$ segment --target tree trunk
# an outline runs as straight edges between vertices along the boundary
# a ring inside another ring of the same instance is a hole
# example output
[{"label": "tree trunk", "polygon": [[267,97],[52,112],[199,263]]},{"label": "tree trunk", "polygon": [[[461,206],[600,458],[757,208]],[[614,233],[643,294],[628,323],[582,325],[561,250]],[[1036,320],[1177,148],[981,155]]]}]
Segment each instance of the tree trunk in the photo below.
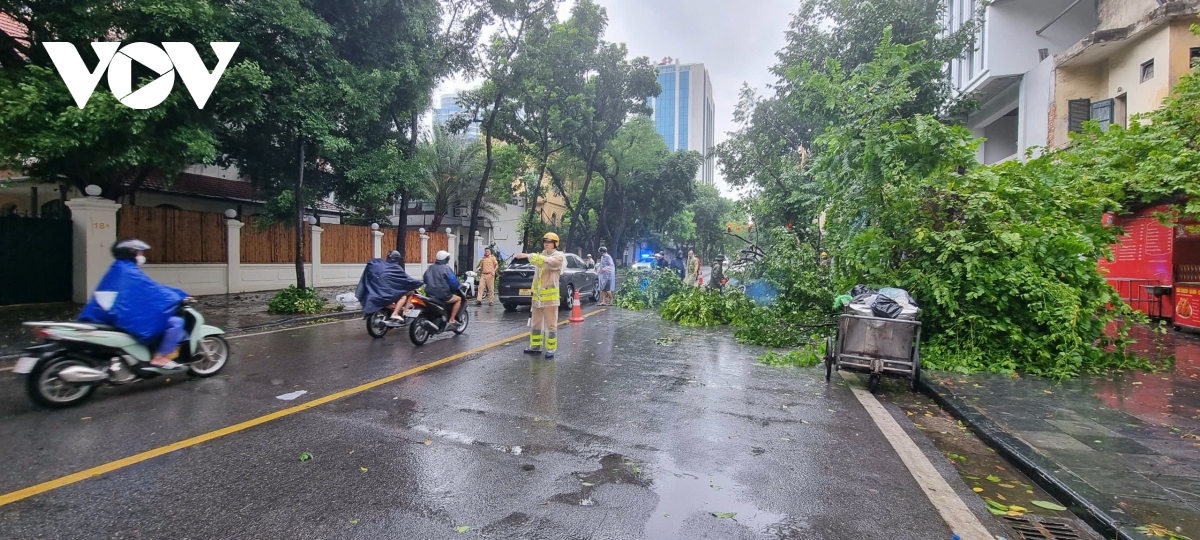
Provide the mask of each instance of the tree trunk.
[{"label": "tree trunk", "polygon": [[[411,190],[406,181],[400,190],[400,203],[398,211],[397,235],[395,249],[400,255],[400,264],[403,268],[406,263],[406,251],[408,208],[411,200]],[[408,159],[412,159],[416,153],[420,113],[414,112],[409,121],[409,138],[405,145],[401,146],[401,151]],[[396,128],[401,129],[397,118],[393,113],[392,118]]]},{"label": "tree trunk", "polygon": [[[533,197],[528,201],[529,206],[528,223],[531,225],[537,217],[537,202],[540,196],[543,180],[548,164],[548,156],[540,160],[539,171],[533,193]],[[525,246],[529,246],[529,232],[530,226],[525,226],[522,235],[522,247],[527,251],[531,251]]]},{"label": "tree trunk", "polygon": [[473,201],[470,214],[470,224],[468,232],[467,243],[471,254],[469,268],[474,268],[477,263],[476,256],[480,255],[474,252],[474,239],[478,231],[478,219],[484,196],[486,192],[493,166],[493,135],[499,106],[503,98],[503,93],[497,92],[484,129],[485,143],[485,165],[481,177],[480,183]]},{"label": "tree trunk", "polygon": [[298,137],[299,147],[299,169],[294,191],[294,201],[296,216],[295,227],[295,266],[297,287],[301,289],[306,288],[306,284],[304,268],[304,225],[305,221],[303,207],[303,186],[305,159],[305,145],[302,137]]},{"label": "tree trunk", "polygon": [[401,190],[400,203],[400,208],[398,212],[397,236],[395,248],[400,254],[401,260],[401,265],[405,264],[407,225],[408,207],[410,203],[410,191],[406,188]]},{"label": "tree trunk", "polygon": [[580,193],[579,199],[574,209],[571,213],[570,225],[564,245],[572,247],[580,216],[584,212],[587,194],[593,175],[595,166],[594,165],[598,150],[593,150],[590,154],[587,161],[585,180]]}]

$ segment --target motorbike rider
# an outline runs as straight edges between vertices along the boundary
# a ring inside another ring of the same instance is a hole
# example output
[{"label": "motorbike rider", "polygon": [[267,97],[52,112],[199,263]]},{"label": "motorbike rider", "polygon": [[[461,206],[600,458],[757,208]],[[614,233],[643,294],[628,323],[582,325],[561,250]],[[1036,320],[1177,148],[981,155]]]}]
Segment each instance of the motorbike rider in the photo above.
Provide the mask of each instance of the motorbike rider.
[{"label": "motorbike rider", "polygon": [[[390,321],[399,322],[404,321],[400,313],[411,306],[411,299],[416,290],[416,288],[405,294],[395,302],[396,307],[390,317]],[[386,261],[390,264],[399,266],[400,270],[407,275],[402,264],[402,256],[398,250],[392,250],[387,254]]]},{"label": "motorbike rider", "polygon": [[560,292],[559,287],[561,274],[565,263],[565,254],[557,249],[560,239],[555,233],[549,232],[543,236],[543,252],[533,254],[520,254],[515,257],[528,259],[536,268],[531,287],[531,328],[529,346],[523,351],[528,354],[536,354],[542,352],[544,331],[545,358],[554,358],[557,347],[557,319],[560,300]]},{"label": "motorbike rider", "polygon": [[111,249],[114,262],[99,284],[78,318],[80,322],[114,326],[131,335],[141,344],[152,348],[157,345],[151,366],[171,370],[180,369],[184,366],[173,361],[180,342],[185,339],[184,318],[175,315],[180,302],[192,299],[185,291],[157,283],[139,268],[147,261],[143,253],[151,248],[148,244],[135,238],[116,242]]},{"label": "motorbike rider", "polygon": [[462,305],[461,298],[455,292],[459,291],[461,284],[449,264],[451,256],[449,252],[442,250],[436,253],[435,257],[436,261],[426,271],[423,277],[426,295],[447,305],[451,308],[450,321],[447,326],[448,331],[458,329],[457,315]]}]

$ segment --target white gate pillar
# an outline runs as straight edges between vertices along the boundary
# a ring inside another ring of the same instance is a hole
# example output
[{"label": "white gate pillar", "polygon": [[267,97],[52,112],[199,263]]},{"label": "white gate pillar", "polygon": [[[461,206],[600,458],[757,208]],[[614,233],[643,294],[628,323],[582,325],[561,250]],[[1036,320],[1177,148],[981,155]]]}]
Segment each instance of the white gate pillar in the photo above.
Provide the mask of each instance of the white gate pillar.
[{"label": "white gate pillar", "polygon": [[117,239],[117,212],[121,205],[113,201],[100,198],[101,191],[98,186],[91,185],[85,190],[88,196],[69,200],[65,204],[71,211],[73,227],[73,292],[72,299],[77,303],[86,303],[90,295],[112,263],[111,249]]}]

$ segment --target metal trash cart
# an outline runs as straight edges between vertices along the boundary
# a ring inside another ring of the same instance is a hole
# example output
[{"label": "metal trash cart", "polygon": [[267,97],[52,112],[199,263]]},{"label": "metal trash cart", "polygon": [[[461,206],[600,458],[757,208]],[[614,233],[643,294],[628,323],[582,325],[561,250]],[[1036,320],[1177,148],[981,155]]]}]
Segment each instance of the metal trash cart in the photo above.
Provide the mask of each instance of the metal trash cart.
[{"label": "metal trash cart", "polygon": [[919,352],[921,323],[915,320],[893,319],[847,314],[842,314],[838,322],[836,335],[827,339],[825,360],[826,368],[826,381],[830,380],[834,369],[870,374],[866,388],[871,392],[876,392],[882,375],[907,378],[914,392],[920,377],[920,357]]}]

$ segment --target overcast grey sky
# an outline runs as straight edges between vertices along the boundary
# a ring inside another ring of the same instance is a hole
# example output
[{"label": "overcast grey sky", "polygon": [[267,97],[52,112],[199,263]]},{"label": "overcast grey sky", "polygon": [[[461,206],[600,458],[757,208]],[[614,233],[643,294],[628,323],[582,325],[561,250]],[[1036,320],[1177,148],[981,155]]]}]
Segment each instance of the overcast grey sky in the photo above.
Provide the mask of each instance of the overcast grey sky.
[{"label": "overcast grey sky", "polygon": [[[607,9],[609,20],[606,40],[627,43],[631,57],[647,56],[655,63],[668,56],[686,63],[704,63],[712,79],[716,113],[716,139],[718,143],[726,139],[726,133],[735,128],[732,117],[741,85],[746,82],[759,89],[774,81],[768,70],[775,60],[774,53],[783,46],[791,15],[798,5],[798,0],[596,0]],[[471,81],[450,80],[440,88],[437,95],[471,87]],[[570,12],[567,4],[561,12],[564,17]],[[722,191],[729,192],[729,188],[719,181]]]}]

